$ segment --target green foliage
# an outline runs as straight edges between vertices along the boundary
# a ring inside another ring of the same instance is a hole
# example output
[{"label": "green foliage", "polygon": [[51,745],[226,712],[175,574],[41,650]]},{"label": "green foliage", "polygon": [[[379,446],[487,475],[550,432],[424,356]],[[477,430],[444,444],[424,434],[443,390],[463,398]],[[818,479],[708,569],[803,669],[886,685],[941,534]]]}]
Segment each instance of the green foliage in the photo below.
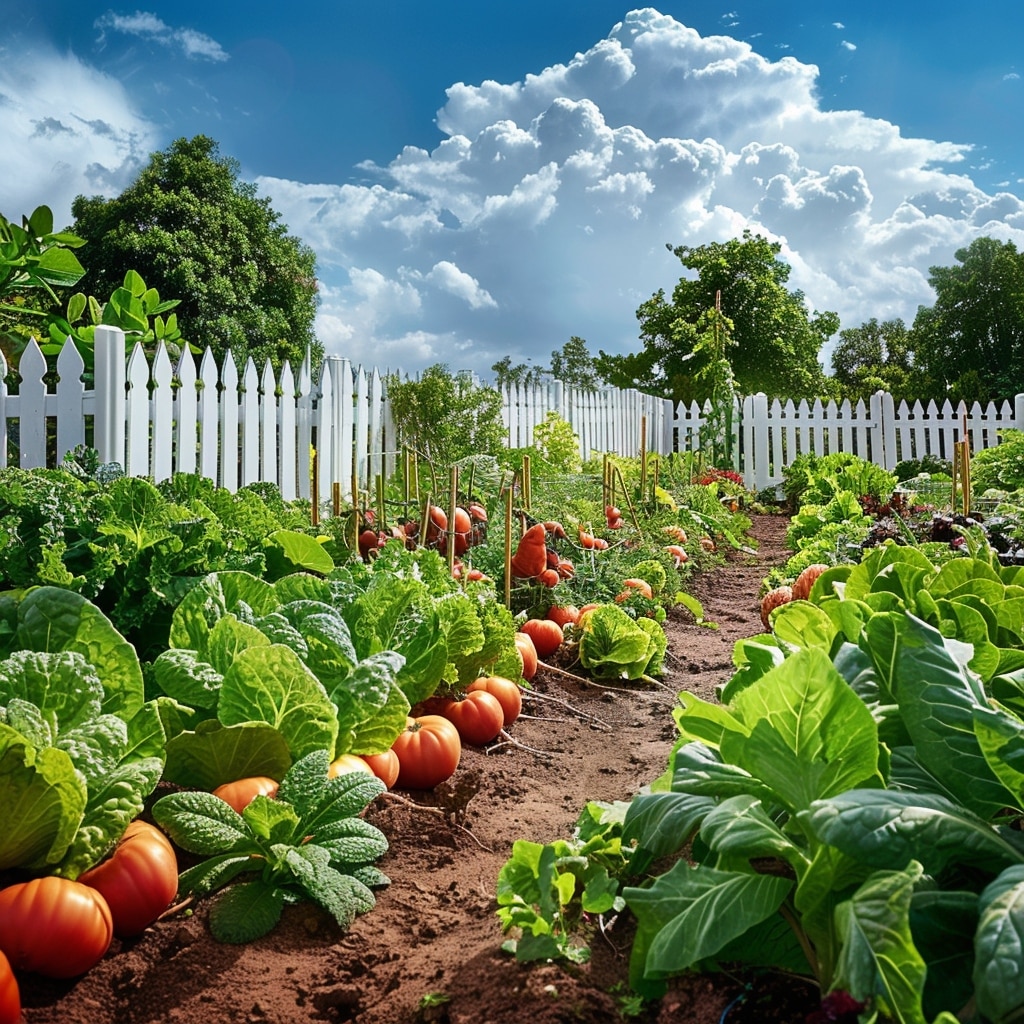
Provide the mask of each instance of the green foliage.
[{"label": "green foliage", "polygon": [[698,375],[716,357],[705,348],[697,349],[707,325],[707,311],[720,308],[732,325],[733,346],[729,358],[738,389],[746,394],[762,391],[775,398],[815,397],[825,385],[817,355],[822,345],[839,327],[835,313],[808,314],[802,293],[786,290],[790,267],[777,258],[782,246],[746,231],[743,238],[696,247],[668,247],[693,274],[680,279],[669,302],[661,289],[637,310],[644,350],[623,356],[600,353],[594,363],[603,380],[620,387],[633,387],[680,402],[702,401],[711,394]]},{"label": "green foliage", "polygon": [[[57,295],[54,289],[74,286],[85,272],[72,250],[85,244],[83,239],[70,232],[54,232],[52,211],[47,206],[40,206],[29,216],[23,216],[20,227],[0,214],[0,302],[11,302],[15,297],[36,290],[42,290],[52,301],[57,302]],[[1,305],[0,309],[12,309]]]},{"label": "green foliage", "polygon": [[930,268],[929,283],[937,295],[933,307],[920,307],[911,330],[915,361],[927,377],[928,392],[914,397],[969,402],[1011,398],[1019,389],[1019,382],[1024,372],[1024,257],[1012,241],[1002,241],[989,237],[980,237],[955,253],[957,266]]},{"label": "green foliage", "polygon": [[654,620],[645,618],[634,620],[619,606],[604,604],[593,610],[581,624],[578,651],[580,664],[597,678],[626,679],[635,680],[658,670],[667,647],[663,628]]},{"label": "green foliage", "polygon": [[1013,429],[1006,429],[1000,432],[1000,444],[982,450],[972,455],[971,466],[971,487],[978,493],[990,488],[1007,491],[1014,491],[1024,488],[1024,431]]},{"label": "green foliage", "polygon": [[317,289],[314,252],[292,235],[253,185],[239,180],[237,162],[220,156],[216,142],[203,135],[177,140],[165,150],[155,153],[133,184],[114,199],[78,196],[73,204],[74,231],[89,242],[89,267],[82,284],[93,295],[113,294],[132,269],[163,294],[182,296],[177,315],[182,335],[198,343],[209,344],[220,358],[230,348],[240,367],[249,355],[260,368],[268,357],[276,369],[287,359],[296,370],[311,348],[315,366],[323,353],[313,334]]},{"label": "green foliage", "polygon": [[282,780],[275,800],[259,795],[240,815],[211,792],[181,792],[162,797],[153,806],[154,819],[182,849],[203,858],[180,875],[180,894],[206,895],[226,887],[210,910],[210,929],[216,940],[231,943],[245,943],[266,934],[276,925],[285,904],[311,898],[331,914],[341,928],[348,929],[358,914],[367,912],[376,905],[372,889],[388,884],[388,878],[373,864],[389,848],[385,835],[359,815],[386,787],[377,779],[361,773],[350,773],[328,780],[329,754],[317,749],[295,763]]},{"label": "green foliage", "polygon": [[0,801],[5,809],[5,826],[0,837],[0,868],[22,868],[74,878],[100,860],[112,848],[160,780],[164,764],[164,733],[155,705],[143,702],[142,671],[134,650],[95,606],[80,596],[60,588],[40,587],[0,596],[0,620],[4,625],[0,667]]},{"label": "green foliage", "polygon": [[529,454],[532,475],[539,476],[579,473],[582,465],[579,449],[579,439],[570,424],[556,412],[548,411],[543,422],[536,425],[533,431],[533,444],[527,449],[506,451],[503,459],[506,463],[513,462],[521,466],[522,455]]},{"label": "green foliage", "polygon": [[847,452],[837,452],[821,456],[810,451],[799,454],[783,471],[783,489],[790,508],[795,511],[803,504],[825,504],[841,491],[851,492],[858,498],[868,496],[881,501],[888,500],[898,483],[895,475],[864,459]]},{"label": "green foliage", "polygon": [[438,469],[444,470],[463,459],[479,455],[499,456],[503,451],[505,435],[501,418],[501,395],[496,389],[476,384],[468,373],[451,374],[445,365],[435,364],[421,373],[417,379],[402,379],[399,374],[388,375],[386,387],[401,445],[410,446]]},{"label": "green foliage", "polygon": [[555,380],[560,381],[567,386],[590,391],[597,390],[600,384],[600,378],[596,370],[594,361],[590,354],[585,340],[577,336],[572,336],[561,349],[552,351],[550,374]]},{"label": "green foliage", "polygon": [[587,919],[591,917],[621,910],[625,904],[618,892],[619,880],[627,870],[629,852],[621,843],[623,805],[589,802],[580,813],[572,839],[543,844],[518,840],[513,844],[511,856],[499,871],[497,891],[498,913],[503,932],[515,931],[516,936],[502,945],[521,962],[556,959],[585,964],[589,959]]},{"label": "green foliage", "polygon": [[915,365],[910,333],[900,318],[880,323],[874,318],[858,327],[841,330],[831,358],[837,400],[846,399],[853,403],[867,401],[873,393],[879,390],[890,392],[896,401],[906,400],[911,403],[926,397],[926,383],[922,373]]}]

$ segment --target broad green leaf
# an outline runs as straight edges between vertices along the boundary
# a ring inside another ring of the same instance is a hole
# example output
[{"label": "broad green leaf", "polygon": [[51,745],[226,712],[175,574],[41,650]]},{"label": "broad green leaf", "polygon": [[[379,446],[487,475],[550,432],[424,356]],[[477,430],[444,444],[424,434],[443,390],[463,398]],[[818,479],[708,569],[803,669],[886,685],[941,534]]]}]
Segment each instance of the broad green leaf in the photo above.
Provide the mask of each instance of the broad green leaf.
[{"label": "broad green leaf", "polygon": [[796,648],[818,648],[828,653],[831,649],[838,631],[837,627],[827,611],[808,601],[791,601],[780,608],[772,621],[773,631],[780,641]]},{"label": "broad green leaf", "polygon": [[1017,1019],[1024,1004],[1024,972],[1020,969],[1024,958],[1024,865],[1016,865],[1008,868],[983,890],[979,899],[980,916],[974,942],[975,952],[974,987],[979,1011],[994,1022],[1006,1022]]},{"label": "broad green leaf", "polygon": [[27,590],[17,606],[18,623],[15,641],[17,647],[25,650],[49,652],[73,651],[81,654],[94,669],[104,688],[102,711],[129,718],[142,706],[144,698],[142,671],[137,653],[97,607],[79,594],[56,587],[41,586]]},{"label": "broad green leaf", "polygon": [[253,618],[264,615],[277,608],[280,602],[273,585],[249,573],[240,571],[210,573],[186,595],[175,609],[170,630],[170,646],[202,652],[205,648],[208,634],[219,619],[230,612],[244,621],[252,622]]},{"label": "broad green leaf", "polygon": [[800,815],[801,824],[820,841],[830,844],[873,868],[899,870],[912,860],[920,861],[928,875],[937,875],[949,864],[971,865],[990,871],[998,871],[1012,864],[1024,862],[1024,854],[1000,836],[993,827],[966,809],[937,795],[886,790],[852,790],[815,803]]},{"label": "broad green leaf", "polygon": [[766,814],[759,800],[749,795],[739,795],[724,800],[705,815],[700,827],[700,835],[709,848],[721,855],[746,858],[774,857],[788,861],[803,857],[792,842]]},{"label": "broad green leaf", "polygon": [[167,741],[167,758],[164,770],[165,780],[184,786],[212,789],[224,783],[252,776],[279,778],[287,771],[292,761],[287,741],[277,729],[267,724],[251,722],[225,728],[217,719],[208,719],[197,724],[195,730],[180,733]]},{"label": "broad green leaf", "polygon": [[921,866],[912,861],[904,871],[881,871],[870,876],[850,899],[837,908],[836,918],[842,949],[833,986],[847,991],[861,1002],[876,1000],[879,1007],[902,1024],[927,1024],[923,1015],[922,1000],[927,969],[924,961],[914,945],[909,924],[911,895],[922,874]]},{"label": "broad green leaf", "polygon": [[63,248],[50,247],[40,257],[33,270],[33,276],[46,283],[55,287],[72,287],[84,276],[85,270],[80,262],[73,252]]},{"label": "broad green leaf", "polygon": [[206,662],[200,660],[195,650],[169,649],[161,653],[152,664],[153,678],[162,693],[189,707],[214,710],[218,702],[222,675]]},{"label": "broad green leaf", "polygon": [[720,746],[725,736],[732,734],[744,739],[750,732],[729,708],[707,701],[685,690],[678,695],[678,701],[683,706],[672,711],[681,735],[684,739],[699,741],[710,747],[716,748]]},{"label": "broad green leaf", "polygon": [[630,964],[631,987],[641,993],[653,991],[650,983],[679,973],[718,953],[727,944],[776,912],[792,887],[791,880],[775,876],[720,871],[702,866],[692,867],[684,861],[678,861],[647,888],[626,887],[622,895],[638,920],[638,928]]},{"label": "broad green leaf", "polygon": [[0,805],[3,809],[5,826],[0,833],[0,870],[15,868],[42,868],[51,866],[61,859],[72,841],[84,814],[88,798],[85,781],[64,751],[52,748],[37,751],[10,726],[0,723]]},{"label": "broad green leaf", "polygon": [[661,857],[676,853],[687,843],[706,815],[716,805],[712,797],[673,792],[659,793],[641,793],[634,798],[627,811],[623,831],[623,841],[627,843],[635,841],[639,850],[643,851],[645,864]]},{"label": "broad green leaf", "polygon": [[[985,759],[975,734],[974,715],[983,698],[936,630],[910,614],[900,620],[889,620],[885,625],[896,630],[887,634],[884,651],[892,672],[892,689],[900,708],[901,717],[922,764],[948,788],[966,808],[986,818],[998,813],[1006,805],[1007,793]],[[874,619],[867,630],[873,657],[877,649]]]},{"label": "broad green leaf", "polygon": [[218,719],[226,726],[255,722],[268,724],[280,732],[287,742],[292,758],[297,759],[314,749],[333,750],[338,733],[338,720],[334,707],[323,686],[291,650],[274,643],[268,647],[256,647],[239,653],[224,675],[218,706]]},{"label": "broad green leaf", "polygon": [[915,945],[928,966],[923,1004],[926,1018],[931,1020],[945,1007],[965,1007],[973,997],[974,939],[978,921],[978,896],[975,892],[918,888],[911,897],[910,924]]},{"label": "broad green leaf", "polygon": [[997,706],[977,706],[974,710],[974,727],[980,748],[992,772],[1003,784],[1007,791],[1009,804],[1018,808],[1024,807],[1024,722]]},{"label": "broad green leaf", "polygon": [[153,806],[153,817],[156,822],[178,846],[191,853],[203,855],[216,855],[228,852],[259,852],[252,831],[241,816],[223,800],[209,792],[185,791],[162,796]]},{"label": "broad green leaf", "polygon": [[989,628],[984,616],[977,610],[962,600],[939,599],[937,603],[945,623],[949,624],[949,629],[938,629],[942,634],[972,645],[974,652],[968,666],[986,682],[999,669],[1000,655],[996,646],[990,639]]},{"label": "broad green leaf", "polygon": [[296,531],[283,529],[272,532],[264,541],[263,546],[267,561],[268,578],[272,580],[297,572],[304,571],[328,575],[334,568],[334,561],[321,544],[313,537]]},{"label": "broad green leaf", "polygon": [[800,650],[737,696],[729,709],[750,733],[745,738],[735,731],[724,734],[721,743],[723,760],[743,768],[768,785],[779,800],[793,811],[807,807],[813,800],[858,786],[881,784],[877,730],[869,710],[842,679],[823,650]]},{"label": "broad green leaf", "polygon": [[[240,620],[234,613],[228,612],[218,619],[207,633],[202,647],[198,653],[222,679],[239,654],[252,648],[264,648],[269,646],[273,640],[257,626]],[[217,690],[219,700],[219,684]],[[183,699],[184,704],[189,702]]]}]

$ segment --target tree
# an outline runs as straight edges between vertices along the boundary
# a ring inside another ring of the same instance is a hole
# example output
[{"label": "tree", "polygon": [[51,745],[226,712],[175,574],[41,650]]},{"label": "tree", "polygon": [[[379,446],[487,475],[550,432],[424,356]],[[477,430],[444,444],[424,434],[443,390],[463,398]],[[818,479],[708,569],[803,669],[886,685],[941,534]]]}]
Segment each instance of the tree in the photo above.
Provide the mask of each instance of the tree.
[{"label": "tree", "polygon": [[875,317],[860,326],[839,331],[839,341],[832,354],[831,363],[839,398],[854,401],[867,400],[874,391],[883,390],[892,393],[896,399],[912,402],[924,396],[922,374],[915,364],[910,333],[901,318],[880,322]]},{"label": "tree", "polygon": [[584,390],[597,390],[601,382],[585,340],[577,336],[572,336],[560,350],[553,350],[551,360],[551,376],[569,386]]},{"label": "tree", "polygon": [[121,285],[128,270],[134,270],[161,293],[182,298],[176,313],[183,337],[195,345],[210,345],[220,358],[229,347],[241,366],[250,355],[259,368],[268,357],[277,369],[287,358],[296,370],[310,347],[316,365],[323,352],[313,333],[317,296],[314,251],[289,234],[267,199],[258,196],[254,185],[239,181],[237,161],[219,156],[216,142],[199,134],[191,139],[178,139],[168,149],[156,153],[132,185],[114,199],[78,196],[73,204],[74,232],[88,241],[88,270],[81,285],[93,295],[108,295]]},{"label": "tree", "polygon": [[1013,243],[982,236],[954,254],[960,266],[930,268],[929,282],[937,294],[933,307],[920,307],[911,331],[915,360],[927,376],[931,397],[973,400],[1008,398],[1017,392],[1024,377],[1024,257]]},{"label": "tree", "polygon": [[401,444],[410,446],[440,469],[445,469],[462,459],[472,455],[497,455],[503,451],[507,436],[502,420],[502,398],[496,389],[475,384],[469,372],[461,372],[453,376],[444,364],[435,364],[423,371],[417,379],[403,379],[397,374],[387,376],[386,385],[392,413]]},{"label": "tree", "polygon": [[541,383],[548,371],[544,367],[531,366],[525,363],[512,364],[511,356],[507,355],[490,367],[495,374],[495,387],[499,388],[520,385],[524,386]]},{"label": "tree", "polygon": [[716,294],[721,292],[721,311],[733,323],[731,361],[738,389],[743,393],[765,392],[771,397],[795,398],[816,396],[824,387],[824,376],[818,357],[822,344],[840,327],[837,315],[831,312],[809,315],[801,292],[786,290],[791,267],[777,258],[782,246],[746,230],[740,239],[697,247],[667,246],[696,277],[681,277],[669,302],[661,289],[637,310],[643,351],[622,356],[600,352],[595,364],[601,377],[618,387],[635,387],[679,401],[704,400],[709,396],[702,391],[696,376],[710,357],[708,351],[697,352],[700,318],[716,307]]}]

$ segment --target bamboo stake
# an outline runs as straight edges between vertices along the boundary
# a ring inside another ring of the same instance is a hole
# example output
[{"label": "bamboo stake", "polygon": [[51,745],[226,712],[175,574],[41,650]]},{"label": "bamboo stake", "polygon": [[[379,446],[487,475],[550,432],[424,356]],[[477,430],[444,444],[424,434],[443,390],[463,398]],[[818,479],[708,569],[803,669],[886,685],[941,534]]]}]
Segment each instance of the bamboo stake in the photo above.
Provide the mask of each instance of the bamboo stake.
[{"label": "bamboo stake", "polygon": [[333,514],[336,518],[340,515],[341,507],[341,486],[339,482],[332,482],[332,506]]},{"label": "bamboo stake", "polygon": [[636,509],[630,495],[628,494],[624,480],[618,466],[613,467],[620,483],[629,511],[631,519],[638,535],[642,537],[642,532],[640,527]]},{"label": "bamboo stake", "polygon": [[457,465],[453,465],[450,469],[450,483],[446,550],[449,572],[454,574],[454,566],[456,554],[455,549],[455,510],[457,506],[458,480],[459,473]]},{"label": "bamboo stake", "polygon": [[512,517],[514,482],[513,476],[513,484],[505,492],[505,519],[504,542],[504,602],[506,607],[511,609],[511,597]]},{"label": "bamboo stake", "polygon": [[640,484],[639,493],[641,503],[644,499],[646,489],[647,473],[647,416],[641,416],[640,431]]},{"label": "bamboo stake", "polygon": [[384,480],[382,474],[377,474],[375,479],[376,491],[376,499],[378,519],[378,530],[386,530],[386,508],[384,496]]},{"label": "bamboo stake", "polygon": [[314,449],[312,459],[311,516],[311,525],[315,526],[319,524],[319,457],[318,452]]},{"label": "bamboo stake", "polygon": [[522,467],[522,482],[523,508],[529,510],[531,506],[532,489],[531,482],[530,455],[524,455]]}]

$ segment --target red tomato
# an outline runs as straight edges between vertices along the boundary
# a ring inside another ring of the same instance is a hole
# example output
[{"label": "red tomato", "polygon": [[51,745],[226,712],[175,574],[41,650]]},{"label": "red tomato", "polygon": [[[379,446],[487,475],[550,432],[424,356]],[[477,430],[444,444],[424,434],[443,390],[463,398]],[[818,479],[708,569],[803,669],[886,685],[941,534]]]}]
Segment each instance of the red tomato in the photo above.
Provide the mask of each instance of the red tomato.
[{"label": "red tomato", "polygon": [[18,984],[6,956],[0,951],[0,1024],[19,1024],[22,1018],[21,1013],[20,994]]},{"label": "red tomato", "polygon": [[172,845],[161,830],[143,821],[137,820],[131,822],[111,856],[79,877],[78,881],[99,891],[109,906],[116,936],[127,937],[139,934],[159,917],[176,896],[178,885],[177,859]]},{"label": "red tomato", "polygon": [[276,796],[278,788],[278,782],[272,778],[256,776],[244,778],[233,782],[223,784],[213,790],[213,794],[226,802],[239,813],[258,795]]},{"label": "red tomato", "polygon": [[449,701],[442,715],[454,724],[463,742],[478,746],[485,744],[496,738],[504,725],[504,710],[497,698],[483,689],[467,693],[463,699]]},{"label": "red tomato", "polygon": [[515,642],[523,663],[522,676],[528,681],[534,679],[538,666],[538,655],[533,640],[525,633],[518,631],[515,635]]},{"label": "red tomato", "polygon": [[83,974],[95,965],[107,952],[113,936],[112,916],[104,897],[96,890],[82,883],[55,876],[46,876],[0,889],[0,948],[14,969],[35,972],[49,977],[70,978]]},{"label": "red tomato", "polygon": [[342,754],[330,764],[328,771],[328,778],[334,778],[340,775],[357,772],[371,776],[375,774],[363,758],[354,754]]},{"label": "red tomato", "polygon": [[484,691],[495,697],[501,705],[503,713],[503,726],[507,729],[519,716],[522,709],[522,693],[518,684],[512,680],[499,676],[490,676],[476,679],[467,688],[467,693],[473,693],[479,691]]},{"label": "red tomato", "polygon": [[399,774],[400,766],[398,757],[394,750],[390,749],[380,754],[365,754],[359,755],[368,765],[373,773],[390,789],[395,785]]},{"label": "red tomato", "polygon": [[521,631],[527,634],[532,639],[539,659],[544,659],[555,653],[564,640],[564,634],[562,628],[556,623],[548,619],[528,619],[522,624]]},{"label": "red tomato", "polygon": [[406,728],[396,739],[392,747],[399,760],[400,768],[396,785],[401,788],[422,789],[431,789],[454,774],[461,757],[461,743],[457,729],[451,721],[440,715],[424,715],[418,718],[407,718]]},{"label": "red tomato", "polygon": [[574,624],[578,623],[580,612],[578,608],[574,605],[552,605],[547,612],[547,618],[564,628],[565,624]]}]

